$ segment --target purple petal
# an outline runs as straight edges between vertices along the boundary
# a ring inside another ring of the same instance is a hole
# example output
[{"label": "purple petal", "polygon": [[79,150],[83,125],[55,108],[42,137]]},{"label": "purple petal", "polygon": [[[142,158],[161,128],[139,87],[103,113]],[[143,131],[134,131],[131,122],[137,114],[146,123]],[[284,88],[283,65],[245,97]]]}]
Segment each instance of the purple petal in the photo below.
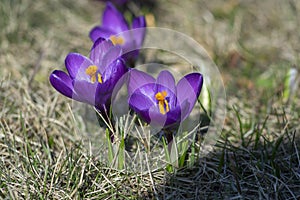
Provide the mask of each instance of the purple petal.
[{"label": "purple petal", "polygon": [[192,106],[190,106],[190,104],[188,100],[185,100],[183,103],[182,102],[180,106],[181,110],[181,121],[184,121],[189,115],[191,111],[190,108],[191,107],[193,108],[194,105]]},{"label": "purple petal", "polygon": [[104,104],[106,104],[111,101],[112,94],[114,90],[118,90],[123,85],[124,81],[123,76],[127,73],[128,69],[123,61],[124,60],[119,59],[112,63],[106,68],[106,69],[102,75],[103,84],[98,84],[97,89],[96,104],[97,106],[101,106]]},{"label": "purple petal", "polygon": [[95,84],[82,80],[73,80],[74,90],[76,93],[80,98],[80,100],[79,101],[87,103],[91,105],[95,106],[95,101],[97,94],[96,95],[97,88],[97,84]]},{"label": "purple petal", "polygon": [[156,93],[159,92],[166,91],[169,102],[171,108],[173,108],[176,106],[177,100],[176,95],[176,91],[175,80],[173,76],[169,71],[165,70],[160,72],[157,78],[155,91]]},{"label": "purple petal", "polygon": [[119,81],[124,81],[122,78],[125,73],[126,75],[127,70],[128,70],[126,66],[123,61],[119,59],[107,67],[103,74],[102,73],[103,82],[102,84],[98,83],[97,89],[96,104],[99,105],[106,104],[107,101],[111,99],[112,93],[115,88],[117,90],[120,86]]},{"label": "purple petal", "polygon": [[167,114],[167,119],[164,125],[165,129],[167,127],[174,126],[175,124],[179,124],[179,123],[184,120],[183,119],[182,112],[184,108],[183,108],[179,106],[177,106],[177,107],[170,110]]},{"label": "purple petal", "polygon": [[[106,40],[102,38],[99,38],[94,44],[91,50],[90,54],[90,58],[94,63],[96,65],[102,68],[102,67],[106,67],[101,65],[105,56],[110,50],[110,49],[114,47],[114,46],[110,40]],[[116,52],[117,50],[119,48],[116,48]]]},{"label": "purple petal", "polygon": [[158,128],[163,128],[165,126],[167,119],[167,114],[164,115],[159,112],[159,109],[157,105],[152,106],[149,110],[150,124],[149,122],[150,126],[152,126]]},{"label": "purple petal", "polygon": [[128,69],[125,64],[123,60],[121,59],[119,59],[107,66],[106,69],[102,75],[104,83],[109,82],[112,86],[116,84],[116,83],[128,70]]},{"label": "purple petal", "polygon": [[128,101],[130,108],[134,110],[140,118],[146,122],[146,123],[150,123],[151,119],[150,121],[149,113],[149,109],[154,106],[154,102],[147,96],[144,95],[140,93],[135,93],[131,95]]},{"label": "purple petal", "polygon": [[90,31],[89,36],[93,42],[97,42],[95,41],[101,37],[102,38],[109,39],[110,36],[115,34],[116,33],[106,28],[97,26],[95,27]]},{"label": "purple petal", "polygon": [[49,78],[51,85],[58,91],[62,94],[70,98],[73,98],[73,89],[72,80],[65,72],[57,70],[53,71]]},{"label": "purple petal", "polygon": [[122,37],[124,40],[124,44],[121,45],[124,53],[128,53],[132,51],[138,50],[142,48],[142,42],[143,44],[144,37],[141,37],[141,34],[142,36],[145,29],[133,29],[133,30],[122,32],[115,35],[115,36],[120,37]]},{"label": "purple petal", "polygon": [[141,48],[143,42],[145,37],[146,29],[145,30],[146,25],[146,21],[144,16],[140,16],[138,17],[133,19],[132,25],[132,29],[134,29],[132,33],[133,33],[136,43],[137,47],[140,48]]},{"label": "purple petal", "polygon": [[[154,93],[155,84],[151,83],[153,84],[149,83],[151,84],[147,84],[142,86],[136,90],[132,94],[132,95],[134,94],[138,94],[146,96],[147,98],[151,100],[153,105],[156,105],[157,104],[157,100],[155,98],[155,91]],[[128,95],[129,97],[130,99],[130,95]]]},{"label": "purple petal", "polygon": [[87,81],[88,76],[86,76],[85,71],[85,70],[88,66],[93,65],[92,61],[85,57],[80,54],[76,53],[72,53],[68,54],[65,60],[65,65],[72,80],[73,79],[86,79]]},{"label": "purple petal", "polygon": [[114,31],[117,33],[122,32],[128,30],[128,25],[125,19],[121,13],[114,7],[112,3],[108,2],[106,6],[105,10],[103,14],[102,22],[102,26],[109,29]]},{"label": "purple petal", "polygon": [[177,87],[177,99],[180,106],[186,99],[189,104],[188,114],[191,112],[200,93],[202,88],[203,82],[203,76],[199,73],[192,73],[185,76],[178,82]]},{"label": "purple petal", "polygon": [[132,24],[132,29],[141,28],[147,27],[146,26],[146,21],[144,16],[140,16],[135,18],[134,17]]},{"label": "purple petal", "polygon": [[[154,89],[155,79],[151,76],[144,72],[134,69],[133,68],[130,72],[130,76],[128,86],[128,93],[130,97],[135,91],[136,90],[140,88],[141,92],[145,94],[150,92],[154,93],[153,89]],[[147,91],[151,89],[151,87],[144,88],[141,86],[150,85],[148,84],[153,84],[152,87],[152,91]]]},{"label": "purple petal", "polygon": [[163,115],[159,112],[159,110],[157,106],[153,107],[149,110],[149,114],[151,123],[150,125],[163,128],[162,127],[166,128],[178,126],[187,116],[183,114],[187,113],[189,106],[188,104],[183,104],[183,107],[179,106],[170,110],[167,114]]},{"label": "purple petal", "polygon": [[[102,72],[107,70],[106,68],[116,61],[118,59],[119,59],[122,54],[122,48],[119,46],[114,46],[112,47],[107,51],[102,60],[102,63],[97,66],[103,66],[100,68],[101,74]],[[124,65],[125,67],[125,64]],[[102,70],[104,71],[101,71]]]},{"label": "purple petal", "polygon": [[182,111],[180,106],[177,106],[177,107],[170,110],[167,114],[167,118],[166,122],[164,126],[166,127],[167,126],[173,125],[177,123],[180,123],[182,120],[182,115],[181,117]]},{"label": "purple petal", "polygon": [[[181,111],[180,106],[174,106],[169,103],[169,105],[170,111],[165,114],[162,114],[160,113],[158,104],[155,100],[154,106],[150,109],[149,113],[151,120],[151,125],[153,126],[160,127],[164,127],[172,125],[180,122],[182,118],[181,115],[182,112]],[[177,98],[173,95],[175,94],[171,94],[172,97],[170,98]]]},{"label": "purple petal", "polygon": [[[169,71],[165,70],[160,72],[157,78],[156,84],[158,85],[157,90],[157,92],[160,92],[164,90],[164,88],[166,88],[172,92],[172,93],[176,95],[176,91],[175,80],[173,76]],[[164,87],[161,87],[162,86]]]},{"label": "purple petal", "polygon": [[134,50],[136,51],[132,51],[128,53],[124,53],[122,56],[123,59],[127,62],[129,66],[134,67],[135,60],[139,59],[138,58],[139,52],[139,50]]},{"label": "purple petal", "polygon": [[112,94],[108,92],[102,90],[100,94],[100,92],[97,92],[97,94],[95,98],[96,98],[95,101],[95,107],[100,108],[109,107],[111,103],[109,102],[111,102],[111,98]]},{"label": "purple petal", "polygon": [[122,58],[127,61],[129,62],[133,61],[137,59],[139,52],[139,48],[140,50],[141,46],[138,46],[137,43],[136,39],[134,34],[135,30],[133,30],[129,31],[123,32],[115,36],[120,37],[121,37],[124,39],[125,43],[121,45],[123,52]]},{"label": "purple petal", "polygon": [[169,71],[165,70],[160,72],[157,78],[156,84],[158,84],[168,88],[174,93],[176,94],[176,91],[175,80],[173,76]]}]

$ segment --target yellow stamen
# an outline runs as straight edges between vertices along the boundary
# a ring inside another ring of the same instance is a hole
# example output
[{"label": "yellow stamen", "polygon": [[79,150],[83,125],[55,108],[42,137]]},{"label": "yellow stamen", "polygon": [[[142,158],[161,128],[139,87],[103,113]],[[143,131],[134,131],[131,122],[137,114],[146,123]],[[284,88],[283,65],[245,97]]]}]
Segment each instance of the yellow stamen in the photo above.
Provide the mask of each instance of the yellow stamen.
[{"label": "yellow stamen", "polygon": [[111,35],[110,38],[111,42],[112,40],[113,45],[123,45],[125,42],[124,38],[120,36]]},{"label": "yellow stamen", "polygon": [[92,65],[88,67],[85,71],[86,74],[90,76],[90,79],[92,83],[95,83],[96,81],[96,74],[97,76],[97,78],[99,79],[97,79],[99,83],[102,83],[102,77],[100,73],[99,72],[97,73],[98,67],[96,65]]},{"label": "yellow stamen", "polygon": [[169,105],[167,101],[168,100],[164,100],[164,102],[166,106],[166,112],[169,112]]},{"label": "yellow stamen", "polygon": [[166,99],[164,98],[167,96],[167,92],[165,91],[161,91],[163,92],[158,92],[155,96],[155,97],[158,101],[158,104],[160,113],[164,115],[165,114],[168,112],[169,112],[169,105]]},{"label": "yellow stamen", "polygon": [[164,115],[166,113],[164,109],[164,102],[163,101],[159,101],[158,104],[159,105],[159,109],[160,113]]},{"label": "yellow stamen", "polygon": [[102,77],[100,73],[98,73],[98,82],[100,83],[104,82],[102,80]]},{"label": "yellow stamen", "polygon": [[167,96],[167,92],[165,91],[161,91],[163,92],[158,92],[155,96],[155,98],[159,101],[164,101],[165,97]]}]

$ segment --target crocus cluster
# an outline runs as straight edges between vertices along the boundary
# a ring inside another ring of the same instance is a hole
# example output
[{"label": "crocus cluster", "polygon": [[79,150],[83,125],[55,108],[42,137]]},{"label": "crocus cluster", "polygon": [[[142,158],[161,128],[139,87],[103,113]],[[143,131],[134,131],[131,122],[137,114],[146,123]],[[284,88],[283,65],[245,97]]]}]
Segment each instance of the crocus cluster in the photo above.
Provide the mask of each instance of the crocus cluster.
[{"label": "crocus cluster", "polygon": [[[128,97],[127,101],[131,109],[145,122],[153,126],[161,128],[163,130],[176,130],[182,121],[188,117],[192,110],[199,96],[203,83],[203,76],[199,73],[193,73],[186,75],[176,84],[173,75],[168,71],[161,71],[156,79],[144,72],[129,67],[132,63],[137,58],[145,36],[145,29],[141,29],[146,26],[145,18],[141,16],[133,19],[131,27],[130,28],[124,17],[111,3],[108,3],[102,17],[102,25],[94,27],[89,34],[93,42],[89,57],[76,53],[69,53],[65,60],[66,72],[59,70],[54,70],[50,76],[50,82],[54,88],[62,94],[74,100],[92,105],[105,117],[104,120],[113,120],[108,113],[111,109],[111,102],[112,94],[119,80],[124,76],[129,75],[127,80],[128,93]],[[130,31],[139,29],[141,31]]]},{"label": "crocus cluster", "polygon": [[[145,30],[146,24],[144,15],[133,19],[132,26],[130,29],[123,15],[116,9],[112,3],[108,2],[104,11],[102,18],[102,26],[97,26],[90,31],[90,37],[93,41],[93,45],[91,49],[89,58],[77,53],[72,53],[68,54],[65,60],[65,64],[68,74],[63,71],[57,70],[53,71],[50,77],[50,82],[55,89],[64,95],[77,101],[87,103],[93,106],[105,116],[107,116],[110,109],[112,92],[117,82],[128,70],[127,66],[130,60],[130,63],[134,62],[138,55],[138,51],[141,47],[145,36]],[[137,31],[129,36],[128,32],[138,28],[142,31]],[[130,51],[134,49],[133,53],[125,53]]]}]

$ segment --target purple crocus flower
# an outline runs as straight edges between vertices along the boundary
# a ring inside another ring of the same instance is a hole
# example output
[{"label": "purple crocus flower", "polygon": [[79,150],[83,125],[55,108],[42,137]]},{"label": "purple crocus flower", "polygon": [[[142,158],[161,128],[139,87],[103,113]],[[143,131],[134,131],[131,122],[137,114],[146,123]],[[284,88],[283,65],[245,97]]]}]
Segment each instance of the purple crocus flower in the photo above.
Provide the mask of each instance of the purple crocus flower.
[{"label": "purple crocus flower", "polygon": [[133,69],[130,72],[130,76],[128,86],[128,95],[129,93],[128,101],[130,108],[134,110],[142,120],[151,125],[159,128],[173,130],[178,128],[179,124],[189,116],[201,91],[203,83],[203,76],[199,73],[192,73],[185,76],[175,86],[175,80],[171,73],[167,71],[161,71],[156,80],[151,76],[143,72]]},{"label": "purple crocus flower", "polygon": [[100,111],[105,113],[109,110],[111,102],[111,95],[116,84],[119,80],[127,71],[126,65],[123,60],[118,57],[123,54],[120,46],[114,46],[111,41],[99,38],[94,44],[91,50],[89,58],[77,53],[69,53],[65,60],[65,64],[68,74],[63,71],[57,70],[53,71],[49,79],[53,87],[62,94],[72,99],[92,105]]},{"label": "purple crocus flower", "polygon": [[90,39],[94,42],[100,37],[110,39],[114,45],[119,45],[122,47],[124,55],[123,58],[128,62],[134,62],[137,57],[139,52],[138,49],[140,49],[144,40],[145,34],[146,21],[144,16],[140,16],[133,19],[132,24],[130,29],[129,26],[123,15],[118,11],[112,3],[108,2],[104,11],[102,18],[102,26],[97,26],[93,28],[90,32]]}]

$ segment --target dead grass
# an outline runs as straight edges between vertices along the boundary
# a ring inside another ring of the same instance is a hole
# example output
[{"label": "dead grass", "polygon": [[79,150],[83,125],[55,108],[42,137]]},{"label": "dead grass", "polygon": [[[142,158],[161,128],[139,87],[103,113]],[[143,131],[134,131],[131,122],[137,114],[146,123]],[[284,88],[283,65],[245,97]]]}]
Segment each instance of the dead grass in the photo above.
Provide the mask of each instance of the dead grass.
[{"label": "dead grass", "polygon": [[83,146],[72,115],[71,102],[55,91],[48,82],[48,77],[51,71],[58,68],[63,69],[64,57],[71,51],[76,51],[87,55],[91,44],[87,35],[90,28],[99,23],[103,4],[93,1],[57,1],[5,0],[0,2],[0,76],[0,156],[0,197],[4,199],[243,199],[300,199],[300,193],[299,122],[300,114],[299,90],[294,101],[289,104],[284,104],[282,98],[282,83],[287,70],[294,64],[299,68],[299,35],[297,31],[300,23],[298,12],[300,8],[299,2],[295,0],[274,2],[270,0],[262,2],[234,1],[196,1],[192,3],[172,0],[158,1],[152,12],[156,18],[156,25],[172,28],[192,36],[205,46],[221,70],[227,90],[228,100],[228,113],[222,135],[214,151],[190,168],[184,168],[171,175],[163,171],[135,174],[108,168],[98,160]]}]

